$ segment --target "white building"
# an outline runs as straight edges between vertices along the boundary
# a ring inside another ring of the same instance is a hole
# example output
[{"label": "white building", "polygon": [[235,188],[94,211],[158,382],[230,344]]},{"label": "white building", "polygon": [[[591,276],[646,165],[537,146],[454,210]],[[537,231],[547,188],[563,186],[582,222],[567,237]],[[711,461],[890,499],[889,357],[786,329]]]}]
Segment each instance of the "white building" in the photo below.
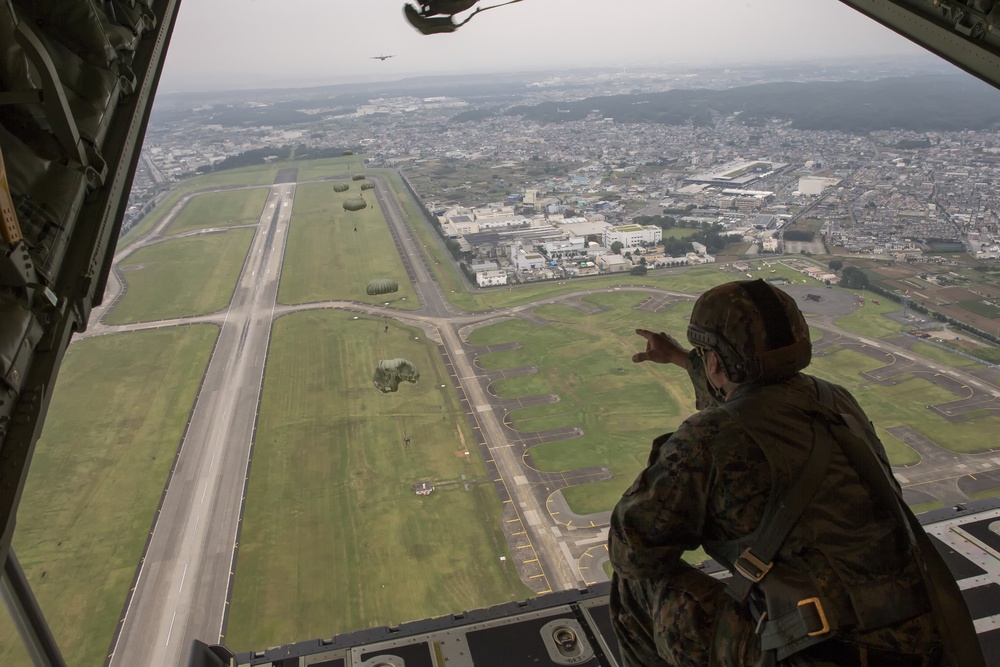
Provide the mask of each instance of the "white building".
[{"label": "white building", "polygon": [[566,257],[574,257],[586,254],[586,246],[585,239],[581,237],[572,237],[564,241],[552,241],[546,242],[541,246],[550,259],[560,259]]},{"label": "white building", "polygon": [[841,179],[811,176],[799,177],[798,188],[799,192],[803,195],[819,195],[825,188],[834,186],[840,183]]},{"label": "white building", "polygon": [[526,270],[543,268],[546,264],[545,257],[537,253],[526,253],[520,249],[512,258],[517,269],[522,271]]},{"label": "white building", "polygon": [[507,272],[502,270],[494,270],[480,271],[476,273],[476,281],[478,286],[483,287],[487,286],[506,285],[507,283]]},{"label": "white building", "polygon": [[606,227],[603,232],[603,246],[610,248],[613,243],[620,242],[623,247],[636,247],[643,243],[658,244],[662,238],[662,230],[659,226],[651,225],[646,226],[634,225],[625,225],[617,227]]}]

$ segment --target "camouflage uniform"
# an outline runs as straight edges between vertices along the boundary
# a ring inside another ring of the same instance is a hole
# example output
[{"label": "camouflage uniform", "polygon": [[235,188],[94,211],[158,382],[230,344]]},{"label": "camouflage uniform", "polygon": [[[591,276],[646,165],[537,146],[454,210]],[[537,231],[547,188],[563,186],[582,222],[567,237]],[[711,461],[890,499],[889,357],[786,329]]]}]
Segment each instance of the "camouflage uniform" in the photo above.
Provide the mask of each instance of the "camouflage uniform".
[{"label": "camouflage uniform", "polygon": [[[793,398],[816,392],[809,376],[802,374],[771,384],[740,387],[728,401],[740,404],[738,417],[717,406],[709,390],[700,358],[693,351],[688,363],[700,410],[681,424],[677,431],[654,440],[648,465],[622,497],[612,515],[608,552],[615,571],[612,596],[612,617],[626,665],[752,665],[761,653],[750,611],[726,594],[724,584],[682,561],[681,553],[701,546],[717,561],[727,563],[714,545],[749,535],[757,528],[769,498],[785,489],[801,469],[807,450],[796,437],[816,430],[807,415],[789,406]],[[861,622],[838,630],[836,641],[922,656],[939,646],[931,613],[923,612],[908,620],[882,628],[877,614],[914,591],[924,600],[922,579],[913,561],[906,534],[890,514],[878,512],[843,455],[834,444],[831,464],[817,492],[774,560],[811,575],[828,599],[858,609]],[[748,420],[763,424],[763,430],[778,443],[781,461],[769,461],[744,426]],[[846,389],[834,387],[839,411],[855,414],[863,425],[870,422]],[[783,661],[782,665],[823,665],[822,643]]]}]

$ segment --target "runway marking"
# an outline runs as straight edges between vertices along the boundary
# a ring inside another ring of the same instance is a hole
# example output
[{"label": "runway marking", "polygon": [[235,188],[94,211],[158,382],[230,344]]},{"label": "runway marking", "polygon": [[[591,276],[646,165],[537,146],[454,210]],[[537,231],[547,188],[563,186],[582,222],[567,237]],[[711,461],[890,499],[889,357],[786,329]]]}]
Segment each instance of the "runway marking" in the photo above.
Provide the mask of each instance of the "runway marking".
[{"label": "runway marking", "polygon": [[207,492],[207,481],[203,486],[203,493],[202,495],[201,502],[203,505]]},{"label": "runway marking", "polygon": [[166,639],[165,646],[169,645],[170,638],[172,633],[172,629],[176,615],[176,609],[173,613],[172,617],[168,631],[168,634]]},{"label": "runway marking", "polygon": [[188,565],[189,564],[185,563],[184,568],[182,572],[182,576],[180,582],[180,583],[178,590],[178,594],[182,591]]}]

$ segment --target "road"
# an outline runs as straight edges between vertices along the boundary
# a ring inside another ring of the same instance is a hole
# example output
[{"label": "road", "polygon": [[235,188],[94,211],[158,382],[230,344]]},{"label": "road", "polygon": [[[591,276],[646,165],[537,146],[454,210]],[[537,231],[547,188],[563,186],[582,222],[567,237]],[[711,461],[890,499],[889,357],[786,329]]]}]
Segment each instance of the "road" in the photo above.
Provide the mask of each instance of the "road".
[{"label": "road", "polygon": [[[475,366],[478,351],[463,338],[474,327],[519,316],[531,320],[533,303],[486,313],[461,312],[449,303],[433,276],[421,243],[413,237],[392,194],[380,178],[372,177],[377,197],[422,307],[417,311],[405,311],[342,300],[280,307],[276,300],[295,184],[272,185],[229,307],[218,313],[130,325],[107,325],[100,320],[125,288],[116,272],[109,280],[107,306],[97,309],[87,336],[196,323],[213,323],[221,329],[157,515],[108,663],[114,666],[183,664],[192,639],[216,644],[223,634],[241,511],[271,325],[275,317],[290,312],[324,308],[340,308],[422,327],[430,338],[441,344],[442,356],[462,400],[504,506],[503,528],[513,553],[527,554],[517,562],[523,581],[537,593],[567,589],[605,579],[599,564],[606,558],[607,513],[582,517],[570,514],[558,490],[571,484],[607,478],[609,471],[600,469],[547,473],[533,469],[525,452],[532,443],[582,434],[577,428],[551,434],[521,434],[504,423],[507,412],[517,406],[493,396],[488,388],[496,376]],[[845,340],[911,360],[984,392],[998,390],[979,378],[923,358],[893,344],[863,339],[834,325],[829,318],[815,318],[813,324]],[[116,263],[141,246],[157,242],[189,197],[181,201],[147,236],[115,255]],[[692,295],[644,286],[652,299],[641,307],[658,311]],[[946,474],[947,462],[937,459],[912,472],[921,480]],[[580,290],[545,300],[583,308],[580,297],[610,289]],[[552,397],[531,397],[544,402]]]}]

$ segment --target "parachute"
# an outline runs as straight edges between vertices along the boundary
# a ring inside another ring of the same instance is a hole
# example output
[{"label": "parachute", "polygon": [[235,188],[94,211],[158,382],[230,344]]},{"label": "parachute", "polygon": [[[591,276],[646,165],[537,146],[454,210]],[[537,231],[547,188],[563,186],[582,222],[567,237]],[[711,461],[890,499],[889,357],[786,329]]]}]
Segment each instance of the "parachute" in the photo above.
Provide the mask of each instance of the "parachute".
[{"label": "parachute", "polygon": [[347,191],[349,189],[349,185],[345,183],[338,183],[333,186],[334,190],[339,193]]},{"label": "parachute", "polygon": [[361,174],[357,174],[357,175],[352,176],[352,180],[356,181],[365,180],[365,176]]},{"label": "parachute", "polygon": [[360,185],[362,191],[363,190],[369,190],[374,189],[375,185],[374,183],[366,182]]},{"label": "parachute", "polygon": [[383,393],[397,392],[400,382],[404,381],[416,384],[420,376],[419,372],[410,361],[400,358],[395,359],[380,360],[375,368],[373,380],[374,385]]},{"label": "parachute", "polygon": [[366,288],[367,295],[378,295],[397,292],[398,290],[398,285],[396,281],[389,279],[381,278],[383,279],[376,279],[369,282]]},{"label": "parachute", "polygon": [[367,202],[363,198],[357,197],[347,198],[343,203],[343,209],[349,211],[358,211],[367,207]]}]

